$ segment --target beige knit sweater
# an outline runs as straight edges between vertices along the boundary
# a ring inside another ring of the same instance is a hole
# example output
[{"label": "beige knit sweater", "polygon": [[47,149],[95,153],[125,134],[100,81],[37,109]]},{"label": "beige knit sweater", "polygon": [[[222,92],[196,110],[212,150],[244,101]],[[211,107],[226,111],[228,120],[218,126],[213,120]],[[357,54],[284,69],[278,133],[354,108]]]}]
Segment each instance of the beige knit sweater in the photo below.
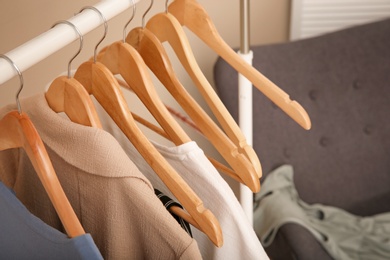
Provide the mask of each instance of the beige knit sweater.
[{"label": "beige knit sweater", "polygon": [[[105,259],[197,259],[201,258],[196,242],[188,235],[170,215],[156,196],[150,183],[130,160],[115,139],[109,134],[102,130],[76,124],[52,111],[48,106],[43,93],[22,100],[22,110],[28,114],[45,144],[52,162],[61,184],[70,202],[86,232],[90,233]],[[22,149],[13,149],[0,152],[0,180],[13,189],[20,200],[32,213],[53,227],[62,230],[62,225],[27,156]],[[16,106],[8,106],[0,109],[0,119],[10,110],[14,110]]]}]

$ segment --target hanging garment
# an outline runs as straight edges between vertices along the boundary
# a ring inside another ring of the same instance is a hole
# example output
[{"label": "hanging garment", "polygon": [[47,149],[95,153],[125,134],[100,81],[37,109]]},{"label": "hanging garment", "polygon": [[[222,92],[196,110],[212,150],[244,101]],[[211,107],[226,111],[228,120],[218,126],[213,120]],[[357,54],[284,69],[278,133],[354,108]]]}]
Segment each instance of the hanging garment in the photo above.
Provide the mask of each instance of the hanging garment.
[{"label": "hanging garment", "polygon": [[[195,240],[190,237],[167,211],[155,195],[151,184],[129,159],[115,139],[103,130],[76,124],[54,112],[48,105],[43,93],[22,100],[23,110],[28,113],[46,146],[56,172],[67,196],[86,232],[90,233],[99,249],[105,259],[200,259],[201,257]],[[23,151],[19,149],[12,149],[0,153],[0,178],[7,186],[12,188],[21,202],[35,215],[54,228],[61,230],[61,223],[40,182],[34,173],[30,161]],[[15,107],[8,106],[0,110],[0,117]]]},{"label": "hanging garment", "polygon": [[0,181],[0,228],[1,232],[0,239],[0,259],[83,259],[88,260],[99,259],[103,259],[90,234],[87,234],[73,238],[68,238],[68,236],[49,226],[29,212],[26,208],[17,198],[14,193]]},{"label": "hanging garment", "polygon": [[[238,260],[242,259],[249,260],[269,259],[233,192],[227,183],[220,175],[195,142],[189,142],[176,147],[166,147],[152,142],[157,149],[199,196],[207,207],[214,213],[222,228],[224,244],[221,248],[217,248],[202,232],[195,228],[192,229],[193,236],[197,242],[203,259],[221,259]],[[97,110],[102,123],[103,128],[112,134],[119,142],[127,154],[140,170],[151,182],[153,186],[172,198],[174,197],[133,146],[101,108],[97,104]]]},{"label": "hanging garment", "polygon": [[390,259],[390,213],[384,213],[369,217],[361,217],[353,215],[339,208],[317,204],[310,205],[301,200],[295,187],[293,180],[293,167],[290,165],[285,165],[276,169],[268,175],[263,185],[260,193],[256,194],[256,205],[254,215],[254,224],[256,232],[265,247],[271,244],[278,230],[283,224],[290,223],[296,223],[308,229],[334,259],[347,260],[366,259]]}]

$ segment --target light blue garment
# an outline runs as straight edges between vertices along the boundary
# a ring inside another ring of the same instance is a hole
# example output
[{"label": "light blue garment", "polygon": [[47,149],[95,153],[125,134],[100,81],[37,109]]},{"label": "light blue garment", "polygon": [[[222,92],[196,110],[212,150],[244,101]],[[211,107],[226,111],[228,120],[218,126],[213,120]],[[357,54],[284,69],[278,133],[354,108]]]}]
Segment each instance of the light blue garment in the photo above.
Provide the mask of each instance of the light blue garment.
[{"label": "light blue garment", "polygon": [[27,209],[16,197],[10,189],[0,182],[0,259],[73,259],[103,259],[90,234],[87,234],[70,239],[64,234],[46,224],[38,218],[31,214]]},{"label": "light blue garment", "polygon": [[384,213],[369,217],[361,217],[353,215],[341,209],[333,207],[317,204],[309,205],[301,200],[295,187],[293,180],[293,167],[289,165],[285,165],[278,168],[268,175],[262,186],[261,190],[256,196],[256,203],[254,213],[254,228],[264,247],[270,246],[278,230],[283,224],[290,223],[295,223],[307,228],[322,245],[333,258],[343,260],[354,260],[361,259],[363,260],[390,259],[390,213]]}]

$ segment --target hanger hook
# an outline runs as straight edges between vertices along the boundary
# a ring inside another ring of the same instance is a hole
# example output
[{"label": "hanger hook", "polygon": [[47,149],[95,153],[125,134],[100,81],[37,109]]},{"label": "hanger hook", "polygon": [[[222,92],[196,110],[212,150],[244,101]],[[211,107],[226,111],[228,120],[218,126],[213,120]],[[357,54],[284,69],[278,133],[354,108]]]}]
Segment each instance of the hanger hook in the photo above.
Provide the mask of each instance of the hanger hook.
[{"label": "hanger hook", "polygon": [[106,37],[108,30],[108,25],[107,20],[100,10],[93,6],[86,6],[81,9],[79,13],[83,12],[84,10],[89,9],[96,11],[99,14],[103,21],[104,25],[104,34],[97,44],[96,45],[94,49],[94,63],[96,63],[97,51],[98,46],[99,46]]},{"label": "hanger hook", "polygon": [[154,3],[154,0],[151,0],[151,4],[150,5],[143,15],[142,18],[142,26],[144,29],[145,25],[145,17],[148,12],[149,12],[152,7]]},{"label": "hanger hook", "polygon": [[19,76],[20,82],[20,87],[16,95],[16,101],[19,114],[22,114],[22,111],[19,99],[19,95],[22,90],[24,85],[24,81],[23,76],[20,70],[14,62],[7,56],[3,54],[0,54],[0,57],[8,61],[14,68],[17,72]]},{"label": "hanger hook", "polygon": [[71,59],[68,63],[68,78],[70,78],[71,74],[70,72],[71,68],[71,64],[74,59],[78,56],[81,51],[83,47],[83,37],[79,29],[72,23],[66,20],[62,20],[57,22],[50,28],[53,28],[59,24],[67,24],[73,27],[79,36],[80,45],[79,49],[76,53]]},{"label": "hanger hook", "polygon": [[169,0],[166,0],[165,7],[165,12],[168,13],[168,6]]},{"label": "hanger hook", "polygon": [[134,0],[130,0],[132,4],[133,10],[133,12],[129,20],[125,25],[123,31],[123,42],[126,42],[126,29],[129,24],[133,19],[135,15],[136,10],[136,6],[134,2]]}]

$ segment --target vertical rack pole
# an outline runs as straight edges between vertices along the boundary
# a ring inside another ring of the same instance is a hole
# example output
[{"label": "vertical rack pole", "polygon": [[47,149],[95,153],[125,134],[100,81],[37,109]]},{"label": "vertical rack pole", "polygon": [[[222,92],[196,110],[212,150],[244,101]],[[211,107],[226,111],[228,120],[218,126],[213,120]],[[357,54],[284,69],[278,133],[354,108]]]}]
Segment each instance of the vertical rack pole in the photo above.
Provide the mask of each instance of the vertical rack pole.
[{"label": "vertical rack pole", "polygon": [[[244,75],[239,74],[238,81],[239,88],[238,92],[239,96],[239,125],[249,145],[253,145],[253,126],[252,119],[253,121],[252,96],[252,83],[243,76]],[[248,64],[252,65],[253,55],[252,51],[250,49],[250,32],[249,27],[250,23],[249,10],[249,0],[240,0],[240,36],[241,42],[239,54]],[[240,196],[239,201],[251,224],[253,224],[253,194],[249,188],[244,185],[240,184]]]}]

